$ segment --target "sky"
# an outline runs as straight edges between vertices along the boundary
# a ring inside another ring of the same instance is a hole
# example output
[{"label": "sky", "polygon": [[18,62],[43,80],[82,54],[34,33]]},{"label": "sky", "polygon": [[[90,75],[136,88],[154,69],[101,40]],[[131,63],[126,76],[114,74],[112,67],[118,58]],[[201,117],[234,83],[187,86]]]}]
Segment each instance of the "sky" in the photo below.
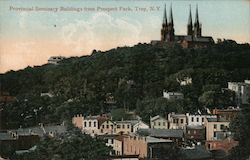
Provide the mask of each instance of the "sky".
[{"label": "sky", "polygon": [[160,32],[163,15],[164,6],[166,3],[167,9],[167,13],[169,16],[169,8],[172,3],[175,32],[176,35],[181,34],[186,34],[186,28],[189,12],[189,5],[191,5],[192,15],[194,20],[196,4],[199,9],[199,19],[202,24],[202,35],[207,36],[212,36],[215,41],[219,38],[231,39],[235,40],[239,43],[250,43],[250,0],[166,0],[105,0],[42,0],[18,0],[14,1],[10,0],[0,0],[0,74],[10,70],[16,70],[31,66],[41,65],[47,63],[48,58],[52,56],[63,56],[67,57],[76,56],[90,55],[93,49],[104,51],[117,47],[128,46],[132,46],[139,43],[148,43],[152,40],[160,40]]}]

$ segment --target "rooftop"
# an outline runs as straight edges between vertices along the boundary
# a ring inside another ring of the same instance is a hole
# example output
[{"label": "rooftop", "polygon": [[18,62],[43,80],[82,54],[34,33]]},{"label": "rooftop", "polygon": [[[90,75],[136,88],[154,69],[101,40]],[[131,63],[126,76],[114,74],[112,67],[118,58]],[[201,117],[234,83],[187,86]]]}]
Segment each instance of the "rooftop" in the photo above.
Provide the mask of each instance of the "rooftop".
[{"label": "rooftop", "polygon": [[174,142],[171,140],[167,140],[158,138],[150,137],[152,136],[147,136],[146,138],[146,142],[149,143],[164,143],[168,142],[169,143]]},{"label": "rooftop", "polygon": [[152,137],[170,138],[182,138],[184,134],[184,131],[181,129],[154,129],[150,128],[152,129],[139,129],[137,133],[137,134],[141,135],[139,134],[145,134],[145,133]]}]

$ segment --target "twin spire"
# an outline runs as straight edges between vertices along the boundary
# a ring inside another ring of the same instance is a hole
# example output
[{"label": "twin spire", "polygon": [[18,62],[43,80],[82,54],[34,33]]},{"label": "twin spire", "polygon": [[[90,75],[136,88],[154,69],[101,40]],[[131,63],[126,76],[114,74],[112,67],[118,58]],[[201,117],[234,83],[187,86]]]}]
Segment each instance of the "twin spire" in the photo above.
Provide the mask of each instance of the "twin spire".
[{"label": "twin spire", "polygon": [[[167,22],[167,18],[166,3],[165,5],[163,19],[163,24],[168,24]],[[189,14],[188,25],[192,25],[192,16],[191,9],[191,5],[189,5]],[[173,18],[172,7],[172,3],[170,7],[170,8],[169,23],[172,24],[173,24]],[[195,23],[198,24],[199,24],[199,20],[198,9],[198,5],[196,5],[196,10]]]},{"label": "twin spire", "polygon": [[[167,17],[166,4],[165,5],[163,19],[163,24],[167,24],[166,25],[168,24],[167,21]],[[172,5],[171,3],[170,11],[169,20],[169,24],[171,24],[173,25],[173,16],[172,9]]]},{"label": "twin spire", "polygon": [[[176,40],[179,38],[176,38],[175,33],[173,17],[172,5],[171,3],[169,15],[169,19],[167,19],[166,3],[165,6],[163,16],[163,20],[161,32],[161,40],[164,41],[171,42]],[[189,11],[189,15],[187,27],[187,34],[188,36],[197,37],[201,37],[201,26],[199,22],[198,7],[196,4],[196,12],[195,21],[193,25],[191,9],[191,5],[190,4]]]},{"label": "twin spire", "polygon": [[[192,25],[192,15],[191,10],[191,6],[190,4],[189,10],[189,14],[188,25]],[[198,9],[198,5],[196,5],[196,13],[195,20],[195,24],[198,24],[199,26],[199,20]]]}]

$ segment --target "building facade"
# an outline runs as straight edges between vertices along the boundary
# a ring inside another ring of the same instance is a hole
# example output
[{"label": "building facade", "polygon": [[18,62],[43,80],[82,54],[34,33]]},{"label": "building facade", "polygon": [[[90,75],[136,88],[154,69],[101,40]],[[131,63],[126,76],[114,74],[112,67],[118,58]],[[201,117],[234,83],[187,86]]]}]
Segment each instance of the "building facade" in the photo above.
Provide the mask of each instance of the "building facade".
[{"label": "building facade", "polygon": [[167,118],[168,124],[169,124],[168,129],[184,129],[185,131],[187,123],[187,119],[185,114],[177,114],[173,112],[168,114],[168,120]]},{"label": "building facade", "polygon": [[228,89],[229,89],[235,92],[235,100],[238,105],[243,104],[250,104],[250,85],[249,80],[245,80],[245,82],[228,82]]},{"label": "building facade", "polygon": [[230,122],[228,121],[223,120],[216,118],[208,118],[205,120],[206,134],[206,139],[207,141],[212,140],[216,140],[220,139],[220,137],[227,133],[229,126]]},{"label": "building facade", "polygon": [[163,97],[167,99],[172,100],[184,99],[184,97],[183,93],[177,92],[173,92],[163,91]]},{"label": "building facade", "polygon": [[174,23],[173,16],[172,6],[170,7],[169,18],[167,18],[167,17],[166,4],[164,9],[162,26],[161,33],[161,40],[159,41],[151,41],[151,44],[155,45],[160,44],[160,45],[164,44],[168,44],[172,45],[173,44],[178,44],[180,45],[184,48],[198,48],[207,47],[215,43],[211,36],[202,36],[202,25],[199,20],[198,10],[198,6],[196,6],[196,11],[194,24],[192,20],[191,5],[190,8],[187,26],[187,35],[175,35]]},{"label": "building facade", "polygon": [[164,118],[158,115],[157,116],[151,117],[150,118],[150,126],[151,128],[160,129],[168,129],[168,123],[167,119]]}]

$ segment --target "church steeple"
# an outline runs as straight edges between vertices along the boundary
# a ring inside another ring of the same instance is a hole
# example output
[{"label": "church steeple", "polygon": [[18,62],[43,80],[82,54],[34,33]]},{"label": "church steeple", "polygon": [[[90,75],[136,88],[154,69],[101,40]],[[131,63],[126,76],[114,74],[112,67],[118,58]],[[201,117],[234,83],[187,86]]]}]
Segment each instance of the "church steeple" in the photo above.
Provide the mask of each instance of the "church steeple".
[{"label": "church steeple", "polygon": [[196,10],[195,23],[198,24],[199,24],[199,20],[198,11],[198,5],[196,5]]},{"label": "church steeple", "polygon": [[175,40],[174,29],[173,14],[172,9],[172,5],[171,3],[170,10],[169,20],[168,27],[168,31],[167,40],[168,42],[173,41]]},{"label": "church steeple", "polygon": [[174,26],[173,19],[172,7],[172,3],[170,7],[170,11],[169,22],[170,20],[169,25],[170,23],[173,27]]},{"label": "church steeple", "polygon": [[166,3],[165,5],[163,19],[163,24],[167,25],[167,18],[166,7]]},{"label": "church steeple", "polygon": [[165,6],[163,15],[163,19],[161,33],[161,41],[166,41],[168,32],[168,25],[167,18],[166,7],[166,3]]},{"label": "church steeple", "polygon": [[198,9],[198,5],[196,5],[196,13],[195,17],[194,30],[194,36],[197,37],[201,37],[201,25],[199,21]]},{"label": "church steeple", "polygon": [[190,4],[189,11],[189,15],[187,29],[187,35],[193,35],[193,30],[192,17],[191,10],[191,6]]}]

